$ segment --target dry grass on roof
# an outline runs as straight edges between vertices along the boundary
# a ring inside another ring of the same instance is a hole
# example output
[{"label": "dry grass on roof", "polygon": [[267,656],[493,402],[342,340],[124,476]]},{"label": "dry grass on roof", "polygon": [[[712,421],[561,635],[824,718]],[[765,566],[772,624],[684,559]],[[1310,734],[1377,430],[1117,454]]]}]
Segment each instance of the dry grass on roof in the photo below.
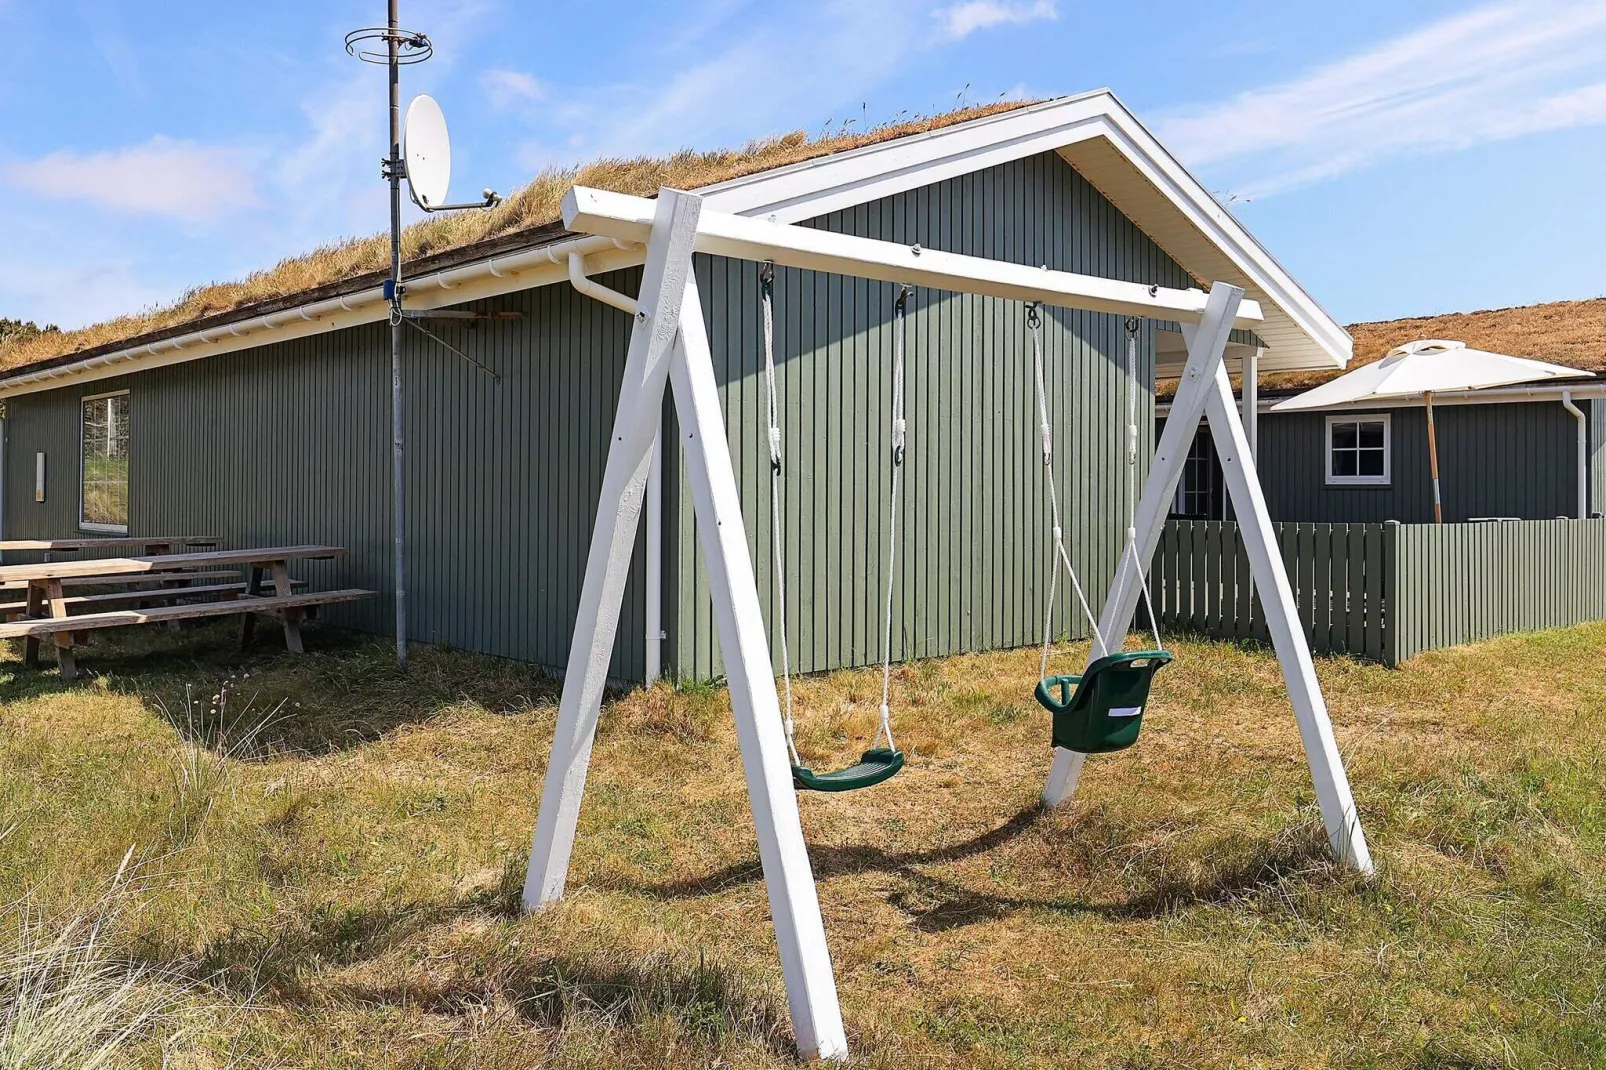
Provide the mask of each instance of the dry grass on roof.
[{"label": "dry grass on roof", "polygon": [[[1591,372],[1606,372],[1606,297],[1587,300],[1553,302],[1534,305],[1355,324],[1347,328],[1354,339],[1354,357],[1350,369],[1380,360],[1391,348],[1416,340],[1435,339],[1462,341],[1470,347],[1562,364]],[[1263,386],[1274,388],[1307,388],[1336,377],[1334,372],[1301,372],[1266,377]]]},{"label": "dry grass on roof", "polygon": [[[800,162],[1024,107],[1036,101],[1011,101],[962,108],[946,113],[890,122],[859,132],[836,132],[812,137],[802,130],[752,141],[740,149],[686,150],[664,157],[606,158],[582,166],[547,169],[492,211],[469,210],[428,218],[405,229],[404,257],[412,259],[469,246],[558,221],[563,194],[577,184],[637,195],[654,195],[660,187],[693,189]],[[171,303],[75,330],[51,332],[0,343],[0,371],[136,338],[264,301],[282,298],[386,268],[390,254],[387,233],[336,241],[254,273],[241,280],[196,286]]]},{"label": "dry grass on roof", "polygon": [[[1461,341],[1474,348],[1552,362],[1596,373],[1606,373],[1606,297],[1353,324],[1346,328],[1354,340],[1354,356],[1348,371],[1379,360],[1392,348],[1415,340],[1436,339]],[[1304,371],[1263,376],[1262,389],[1307,389],[1338,377],[1340,371]],[[1157,393],[1162,397],[1175,396],[1176,380],[1161,381]]]}]

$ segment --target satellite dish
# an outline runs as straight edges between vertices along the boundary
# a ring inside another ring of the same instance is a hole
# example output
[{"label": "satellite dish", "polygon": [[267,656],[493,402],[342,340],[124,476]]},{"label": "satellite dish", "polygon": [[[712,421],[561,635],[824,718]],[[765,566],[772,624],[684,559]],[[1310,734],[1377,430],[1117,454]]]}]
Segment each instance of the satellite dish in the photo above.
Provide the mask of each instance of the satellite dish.
[{"label": "satellite dish", "polygon": [[411,102],[406,113],[402,152],[406,162],[406,174],[412,196],[423,207],[428,208],[446,204],[451,168],[451,155],[446,120],[438,103],[429,95],[419,94]]}]

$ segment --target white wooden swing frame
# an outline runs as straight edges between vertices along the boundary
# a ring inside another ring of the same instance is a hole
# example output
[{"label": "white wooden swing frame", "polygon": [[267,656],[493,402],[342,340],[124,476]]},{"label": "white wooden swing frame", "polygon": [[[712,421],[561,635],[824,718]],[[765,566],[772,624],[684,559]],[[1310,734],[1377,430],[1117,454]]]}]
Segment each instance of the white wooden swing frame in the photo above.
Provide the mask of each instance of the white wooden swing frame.
[{"label": "white wooden swing frame", "polygon": [[[646,259],[522,902],[533,911],[563,896],[600,706],[619,621],[666,384],[673,396],[698,535],[701,542],[797,1047],[804,1058],[845,1058],[847,1045],[817,893],[799,818],[765,625],[692,264],[696,252],[1063,307],[1179,321],[1189,346],[1187,364],[1135,514],[1136,553],[1125,555],[1098,625],[1107,646],[1118,649],[1132,620],[1140,588],[1133,569],[1148,567],[1200,418],[1208,418],[1306,752],[1332,850],[1341,861],[1366,874],[1373,867],[1228,380],[1222,357],[1232,328],[1259,323],[1262,310],[1237,287],[1217,281],[1208,293],[1147,286],[948,253],[704,210],[699,196],[664,188],[654,201],[577,187],[564,201],[568,228],[646,247]],[[1086,756],[1057,750],[1042,798],[1055,807],[1072,797]]]}]

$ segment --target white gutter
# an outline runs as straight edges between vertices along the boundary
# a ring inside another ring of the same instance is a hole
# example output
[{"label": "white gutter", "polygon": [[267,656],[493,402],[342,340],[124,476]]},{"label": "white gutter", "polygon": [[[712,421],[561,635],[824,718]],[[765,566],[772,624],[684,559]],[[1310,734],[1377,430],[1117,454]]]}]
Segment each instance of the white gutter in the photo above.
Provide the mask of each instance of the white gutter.
[{"label": "white gutter", "polygon": [[[1606,382],[1584,386],[1575,386],[1565,391],[1558,387],[1526,386],[1435,392],[1433,398],[1435,409],[1447,405],[1465,405],[1554,401],[1561,401],[1563,392],[1577,398],[1606,398]],[[1304,412],[1366,411],[1389,408],[1423,407],[1421,396],[1372,399],[1368,401],[1329,406],[1321,409],[1298,410]],[[1269,399],[1258,399],[1256,408],[1261,413],[1269,413],[1274,405],[1285,399],[1280,396]],[[1169,414],[1171,398],[1156,401],[1156,415],[1163,416]],[[1273,414],[1278,416],[1295,415],[1299,412]]]},{"label": "white gutter", "polygon": [[[57,388],[69,381],[88,382],[123,374],[384,320],[389,310],[380,286],[354,293],[212,327],[54,367],[0,376],[0,398]],[[566,275],[569,252],[603,257],[602,271],[641,262],[642,250],[607,238],[581,236],[420,276],[407,281],[409,307],[427,309],[462,303],[559,281]]]},{"label": "white gutter", "polygon": [[1577,436],[1576,445],[1577,454],[1576,467],[1578,519],[1588,519],[1588,443],[1587,422],[1585,414],[1579,407],[1574,404],[1572,390],[1566,390],[1561,393],[1562,406],[1576,419]]},{"label": "white gutter", "polygon": [[[644,680],[649,687],[662,676],[662,642],[665,635],[662,620],[663,549],[663,530],[662,429],[660,424],[650,455],[648,481],[645,491],[646,555],[644,573]],[[568,280],[578,292],[634,316],[639,312],[637,300],[590,279],[586,274],[584,254],[572,250],[567,256]]]}]

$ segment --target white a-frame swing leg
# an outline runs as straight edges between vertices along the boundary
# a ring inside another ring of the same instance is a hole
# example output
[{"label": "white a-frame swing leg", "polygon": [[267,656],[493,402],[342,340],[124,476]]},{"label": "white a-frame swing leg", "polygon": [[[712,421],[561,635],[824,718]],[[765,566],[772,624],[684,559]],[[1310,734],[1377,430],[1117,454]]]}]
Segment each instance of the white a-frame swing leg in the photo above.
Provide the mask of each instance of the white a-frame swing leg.
[{"label": "white a-frame swing leg", "polygon": [[689,281],[701,200],[666,191],[657,204],[609,449],[545,783],[523,895],[525,909],[538,909],[563,896],[603,691],[605,687],[649,471],[651,451],[661,418],[662,400],[677,337],[684,293]]},{"label": "white a-frame swing leg", "polygon": [[804,1058],[842,1058],[848,1050],[811,867],[805,848],[774,686],[774,674],[727,441],[708,342],[691,268],[700,199],[664,190],[658,202],[592,541],[523,898],[527,910],[548,905],[563,896],[602,694],[616,632],[666,379],[671,377],[697,523],[710,580],[711,592],[797,1045]]},{"label": "white a-frame swing leg", "polygon": [[776,690],[773,664],[748,545],[708,341],[694,284],[689,284],[681,324],[681,343],[671,374],[685,460],[750,801],[781,960],[795,1041],[803,1058],[846,1058],[847,1046],[817,893],[804,841]]},{"label": "white a-frame swing leg", "polygon": [[[1132,619],[1141,590],[1138,571],[1147,569],[1159,540],[1180,473],[1202,415],[1207,416],[1259,594],[1310,765],[1329,840],[1336,857],[1362,873],[1372,873],[1372,865],[1303,629],[1297,625],[1297,610],[1222,358],[1243,290],[1220,282],[1213,285],[1205,313],[1199,325],[1182,325],[1190,354],[1136,512],[1132,551],[1123,557],[1098,625],[1108,648],[1117,649]],[[1074,794],[1085,755],[1058,749],[1043,795],[1046,805],[1057,806]]]},{"label": "white a-frame swing leg", "polygon": [[1371,875],[1373,865],[1304,631],[1299,623],[1294,593],[1287,576],[1226,369],[1219,363],[1206,389],[1206,415],[1251,566],[1251,570],[1299,728],[1331,848],[1338,859],[1360,873]]}]

